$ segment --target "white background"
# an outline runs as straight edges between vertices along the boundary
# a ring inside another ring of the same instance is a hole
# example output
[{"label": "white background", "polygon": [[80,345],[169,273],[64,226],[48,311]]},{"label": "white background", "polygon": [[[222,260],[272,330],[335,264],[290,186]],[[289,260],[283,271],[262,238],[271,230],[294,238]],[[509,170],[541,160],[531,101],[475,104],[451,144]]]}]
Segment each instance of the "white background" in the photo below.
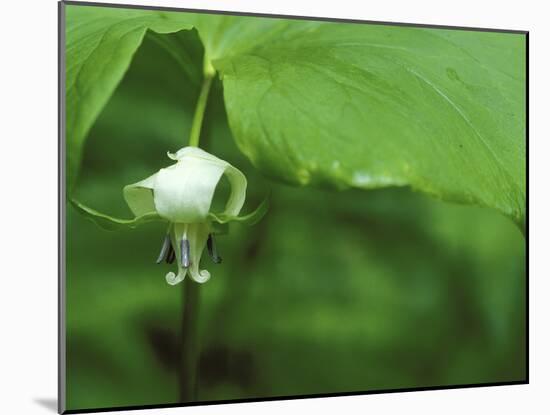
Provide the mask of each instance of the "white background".
[{"label": "white background", "polygon": [[[0,31],[0,170],[1,245],[0,300],[0,375],[1,387],[0,412],[11,414],[52,414],[56,396],[57,368],[57,189],[57,5],[55,0],[2,1]],[[372,413],[453,414],[490,412],[499,414],[540,413],[549,408],[550,317],[547,297],[550,290],[545,236],[548,232],[547,154],[550,147],[548,126],[550,105],[547,101],[548,90],[549,14],[543,8],[544,2],[463,0],[450,2],[417,0],[361,2],[356,0],[340,0],[329,2],[298,0],[267,0],[263,2],[240,0],[179,1],[141,0],[139,4],[312,16],[321,16],[359,19],[530,30],[530,66],[530,224],[530,385],[333,398],[144,411],[136,413],[203,414],[225,413],[244,415],[258,413],[277,414],[281,411]]]}]

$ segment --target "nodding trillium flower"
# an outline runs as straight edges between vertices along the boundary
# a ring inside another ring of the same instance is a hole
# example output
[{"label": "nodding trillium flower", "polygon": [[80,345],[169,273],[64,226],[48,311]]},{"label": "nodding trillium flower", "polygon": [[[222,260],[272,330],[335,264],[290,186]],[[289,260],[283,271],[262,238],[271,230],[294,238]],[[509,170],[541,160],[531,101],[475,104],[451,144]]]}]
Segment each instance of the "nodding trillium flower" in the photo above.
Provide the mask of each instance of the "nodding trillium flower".
[{"label": "nodding trillium flower", "polygon": [[[134,227],[142,223],[159,220],[168,222],[168,229],[156,263],[177,261],[177,273],[171,272],[166,273],[166,281],[173,286],[182,281],[189,272],[192,279],[199,283],[205,283],[210,277],[210,273],[204,269],[199,269],[201,257],[205,246],[215,264],[221,262],[216,250],[214,236],[219,230],[219,225],[232,221],[238,221],[250,224],[256,223],[267,212],[267,199],[252,213],[242,216],[238,216],[245,201],[247,181],[243,173],[228,163],[196,147],[185,147],[174,153],[168,153],[168,157],[176,162],[141,181],[124,187],[123,192],[125,200],[136,217],[131,220],[116,219],[95,211],[74,200],[71,201],[77,210],[105,228]],[[231,190],[223,212],[215,213],[211,211],[212,201],[219,182],[224,175],[228,180]]]}]

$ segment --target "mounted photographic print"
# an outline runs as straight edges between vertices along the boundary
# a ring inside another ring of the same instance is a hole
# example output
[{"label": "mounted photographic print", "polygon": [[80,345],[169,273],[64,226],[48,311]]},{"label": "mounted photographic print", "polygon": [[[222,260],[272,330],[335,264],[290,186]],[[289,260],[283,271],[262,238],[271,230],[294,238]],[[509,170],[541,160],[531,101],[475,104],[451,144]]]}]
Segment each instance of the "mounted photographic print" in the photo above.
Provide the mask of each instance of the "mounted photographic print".
[{"label": "mounted photographic print", "polygon": [[527,383],[527,251],[526,246],[527,32],[461,28],[68,2],[60,3],[60,342],[59,411],[67,413],[402,391]]}]

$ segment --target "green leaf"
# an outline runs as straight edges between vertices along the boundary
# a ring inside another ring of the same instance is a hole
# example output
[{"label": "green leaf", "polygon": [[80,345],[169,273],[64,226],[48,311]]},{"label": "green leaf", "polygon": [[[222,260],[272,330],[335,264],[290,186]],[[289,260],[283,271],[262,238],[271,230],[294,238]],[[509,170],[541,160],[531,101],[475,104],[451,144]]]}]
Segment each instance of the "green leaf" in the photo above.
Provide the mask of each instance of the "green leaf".
[{"label": "green leaf", "polygon": [[373,188],[405,185],[448,201],[475,204],[495,208],[523,226],[525,218],[525,36],[514,34],[457,31],[369,25],[327,23],[293,38],[264,44],[248,52],[216,61],[215,65],[222,71],[226,106],[231,127],[238,145],[255,166],[272,177],[299,185],[330,184],[339,187]]},{"label": "green leaf", "polygon": [[192,28],[191,24],[182,20],[184,14],[165,12],[69,5],[66,9],[66,126],[67,152],[67,182],[70,190],[74,185],[81,157],[83,143],[89,130],[128,68],[135,52],[140,45],[147,30],[159,33],[169,33]]},{"label": "green leaf", "polygon": [[226,108],[234,137],[240,149],[259,170],[276,179],[299,185],[331,185],[339,188],[354,187],[367,189],[390,186],[408,186],[444,200],[492,207],[510,217],[523,228],[525,221],[525,35],[515,34],[426,29],[363,24],[327,23],[291,20],[77,6],[67,6],[67,109],[68,175],[69,187],[73,184],[87,132],[123,76],[147,30],[158,33],[156,41],[179,61],[187,83],[193,73],[189,68],[198,65],[178,42],[167,41],[161,34],[196,28],[207,56],[222,75]]},{"label": "green leaf", "polygon": [[89,219],[101,227],[107,230],[115,230],[131,228],[135,228],[140,225],[151,222],[166,222],[166,220],[162,218],[156,213],[153,212],[138,216],[132,219],[121,219],[110,216],[97,211],[85,205],[74,199],[70,199],[70,203],[76,210],[80,214]]},{"label": "green leaf", "polygon": [[215,59],[246,51],[263,42],[292,35],[319,24],[313,21],[308,23],[285,20],[258,18],[251,19],[232,16],[223,16],[199,14],[77,5],[67,5],[66,10],[66,124],[67,150],[67,180],[69,191],[74,186],[82,158],[83,145],[90,129],[126,73],[136,51],[140,47],[147,32],[158,47],[166,51],[177,61],[182,72],[181,82],[199,83],[195,68],[203,66],[188,49],[189,43],[177,38],[163,35],[197,27],[209,59]]},{"label": "green leaf", "polygon": [[208,14],[187,14],[197,29],[204,46],[207,57],[213,61],[246,53],[261,45],[268,45],[274,42],[285,42],[301,34],[306,35],[322,24],[321,22],[270,18],[235,16]]}]

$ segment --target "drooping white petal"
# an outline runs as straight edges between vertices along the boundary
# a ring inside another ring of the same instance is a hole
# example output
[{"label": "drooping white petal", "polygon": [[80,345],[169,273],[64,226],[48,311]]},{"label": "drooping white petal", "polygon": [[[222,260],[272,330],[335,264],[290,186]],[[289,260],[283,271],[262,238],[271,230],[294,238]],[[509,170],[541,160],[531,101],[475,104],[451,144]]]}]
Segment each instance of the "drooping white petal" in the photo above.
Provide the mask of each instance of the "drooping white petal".
[{"label": "drooping white petal", "polygon": [[125,186],[123,190],[123,194],[126,201],[135,216],[140,216],[149,213],[156,212],[153,195],[153,191],[156,175],[155,174],[139,182]]},{"label": "drooping white petal", "polygon": [[188,227],[187,237],[190,244],[190,258],[191,264],[189,270],[191,277],[198,283],[204,283],[210,279],[210,274],[206,269],[200,270],[200,261],[206,245],[209,234],[211,230],[209,224],[205,223],[198,223],[196,224],[190,224]]},{"label": "drooping white petal", "polygon": [[246,178],[242,172],[225,161],[220,159],[205,151],[195,147],[185,147],[174,153],[168,153],[168,156],[174,160],[180,161],[191,157],[207,161],[211,161],[224,167],[224,172],[231,186],[231,193],[224,209],[223,214],[229,216],[237,216],[245,203],[247,182]]},{"label": "drooping white petal", "polygon": [[183,267],[181,261],[181,242],[183,238],[187,238],[188,225],[184,224],[174,224],[170,237],[172,246],[174,250],[176,257],[177,270],[178,270],[177,274],[173,272],[168,272],[165,277],[167,283],[171,285],[175,285],[183,281],[187,273],[188,269]]},{"label": "drooping white petal", "polygon": [[186,157],[181,159],[174,165],[160,170],[157,174],[154,187],[154,203],[158,213],[172,222],[187,223],[193,223],[205,221],[210,208],[216,187],[226,167],[224,164],[193,157]]},{"label": "drooping white petal", "polygon": [[231,192],[223,213],[230,216],[237,216],[242,208],[245,201],[246,195],[247,180],[242,172],[234,167],[228,164],[225,170],[225,173],[231,187]]},{"label": "drooping white petal", "polygon": [[[205,248],[207,239],[211,230],[209,223],[185,224],[178,223],[174,225],[173,231],[171,237],[172,245],[176,254],[178,273],[170,272],[166,274],[166,280],[169,285],[176,285],[185,279],[188,270],[192,279],[199,283],[204,283],[210,279],[210,273],[206,270],[200,270],[199,268],[202,254]],[[184,239],[189,243],[190,264],[189,268],[182,267],[181,246]]]},{"label": "drooping white petal", "polygon": [[165,277],[166,281],[169,285],[175,285],[183,281],[186,275],[187,271],[187,269],[183,268],[178,268],[178,272],[177,276],[174,272],[168,272]]},{"label": "drooping white petal", "polygon": [[190,274],[194,281],[201,284],[206,282],[210,279],[211,275],[209,271],[205,269],[199,270],[198,266],[194,265],[192,265],[189,270]]},{"label": "drooping white petal", "polygon": [[170,158],[177,161],[176,165],[160,170],[155,181],[154,190],[155,205],[159,214],[174,222],[193,223],[206,221],[216,188],[223,174],[227,176],[231,188],[231,192],[223,213],[230,215],[238,215],[244,203],[246,192],[246,178],[240,171],[228,163],[196,147],[185,147],[174,153],[167,153]]},{"label": "drooping white petal", "polygon": [[156,212],[163,218],[174,223],[196,223],[209,221],[209,212],[215,192],[222,175],[226,175],[230,185],[230,194],[223,212],[215,214],[227,217],[234,217],[238,215],[245,201],[247,184],[246,177],[237,169],[228,163],[196,147],[185,147],[174,153],[168,153],[169,157],[177,162],[143,181],[124,187],[124,196],[129,206],[136,215],[141,215],[145,213]]}]

